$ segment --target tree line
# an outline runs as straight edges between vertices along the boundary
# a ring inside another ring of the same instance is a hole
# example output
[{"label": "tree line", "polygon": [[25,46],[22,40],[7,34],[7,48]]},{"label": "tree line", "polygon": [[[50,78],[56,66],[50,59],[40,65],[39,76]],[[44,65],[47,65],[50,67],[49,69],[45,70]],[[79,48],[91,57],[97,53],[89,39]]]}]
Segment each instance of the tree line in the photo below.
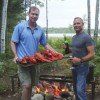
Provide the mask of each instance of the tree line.
[{"label": "tree line", "polygon": [[[71,26],[61,28],[57,28],[51,27],[53,28],[48,28],[48,33],[74,33],[74,30],[72,24]],[[91,34],[94,34],[94,29],[91,29]],[[88,33],[88,29],[84,29],[86,33]],[[98,31],[99,35],[100,33],[100,28]],[[43,29],[46,30],[46,28]]]}]

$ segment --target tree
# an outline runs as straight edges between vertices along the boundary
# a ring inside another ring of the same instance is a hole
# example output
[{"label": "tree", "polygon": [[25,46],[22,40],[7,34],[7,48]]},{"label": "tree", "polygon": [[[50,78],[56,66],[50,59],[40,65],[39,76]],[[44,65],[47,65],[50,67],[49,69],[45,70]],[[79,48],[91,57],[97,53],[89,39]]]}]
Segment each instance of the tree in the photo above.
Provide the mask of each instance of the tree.
[{"label": "tree", "polygon": [[96,0],[96,7],[95,20],[95,27],[94,34],[94,38],[97,45],[98,32],[99,20],[99,2],[100,4],[99,0]]},{"label": "tree", "polygon": [[[7,33],[6,35],[6,30],[8,34],[8,31],[11,32],[13,26],[17,23],[20,18],[21,20],[21,16],[20,16],[23,11],[24,6],[22,5],[23,1],[24,0],[9,0],[9,3],[8,0],[0,0],[0,12],[3,12],[1,13],[0,14],[0,20],[2,20],[2,23],[0,23],[1,28],[0,31],[1,34],[0,35],[1,39],[0,37],[0,49],[1,53],[5,53],[5,47],[8,48],[4,45],[7,43],[8,45],[8,37],[10,39],[8,35]],[[7,20],[7,24],[6,22]]]},{"label": "tree", "polygon": [[7,12],[8,0],[3,0],[3,4],[2,15],[2,21],[1,34],[1,53],[5,53],[5,40],[6,26],[7,16]]},{"label": "tree", "polygon": [[23,0],[9,0],[8,5],[8,13],[7,11],[8,16],[7,19],[8,17],[7,24],[7,30],[8,32],[12,32],[13,27],[21,20],[24,20],[25,18],[25,7],[23,3]]},{"label": "tree", "polygon": [[[25,12],[24,11],[25,7],[23,3],[23,0],[9,0],[8,3],[7,16],[7,32],[11,32],[13,27],[17,24],[15,23],[18,23],[19,20],[24,19],[25,19]],[[1,11],[2,13],[3,2],[4,0],[0,0],[0,19],[1,21],[2,19],[1,17],[2,15]],[[0,27],[1,25],[3,23],[0,23]]]},{"label": "tree", "polygon": [[90,0],[87,0],[87,4],[88,16],[88,33],[90,36],[91,32],[91,19],[90,6]]},{"label": "tree", "polygon": [[46,37],[48,40],[48,4],[47,0],[46,1]]}]

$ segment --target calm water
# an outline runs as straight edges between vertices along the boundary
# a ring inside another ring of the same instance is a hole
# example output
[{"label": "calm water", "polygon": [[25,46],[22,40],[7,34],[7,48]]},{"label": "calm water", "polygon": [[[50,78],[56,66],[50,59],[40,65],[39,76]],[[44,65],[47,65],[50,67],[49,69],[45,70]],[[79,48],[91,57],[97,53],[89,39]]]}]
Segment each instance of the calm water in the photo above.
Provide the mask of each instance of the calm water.
[{"label": "calm water", "polygon": [[[54,37],[59,38],[63,38],[65,34],[67,38],[68,37],[73,37],[71,36],[75,35],[75,33],[52,33],[48,34],[48,37],[52,37],[53,38]],[[93,34],[90,35],[93,36]],[[100,34],[99,35],[100,37]]]},{"label": "calm water", "polygon": [[48,34],[48,37],[54,37],[63,38],[66,34],[66,36],[71,37],[76,34],[74,33],[66,33],[68,34],[62,33],[52,33]]}]

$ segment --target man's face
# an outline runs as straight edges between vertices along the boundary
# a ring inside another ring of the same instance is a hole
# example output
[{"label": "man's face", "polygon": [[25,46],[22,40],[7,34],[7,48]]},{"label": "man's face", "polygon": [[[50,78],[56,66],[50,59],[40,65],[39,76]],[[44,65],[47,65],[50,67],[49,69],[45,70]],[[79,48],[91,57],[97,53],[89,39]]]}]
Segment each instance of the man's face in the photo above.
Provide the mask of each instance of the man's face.
[{"label": "man's face", "polygon": [[29,18],[30,22],[34,22],[33,23],[37,21],[39,16],[39,10],[38,9],[36,10],[31,10],[29,13]]},{"label": "man's face", "polygon": [[83,29],[84,24],[82,20],[78,18],[74,20],[73,23],[74,31],[75,29],[76,33],[80,33]]}]

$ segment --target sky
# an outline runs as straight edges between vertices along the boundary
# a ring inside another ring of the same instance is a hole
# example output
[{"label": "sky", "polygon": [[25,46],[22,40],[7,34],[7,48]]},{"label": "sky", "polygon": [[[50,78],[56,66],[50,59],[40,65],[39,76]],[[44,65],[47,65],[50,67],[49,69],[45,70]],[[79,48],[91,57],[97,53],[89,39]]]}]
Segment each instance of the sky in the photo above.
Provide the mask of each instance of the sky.
[{"label": "sky", "polygon": [[[87,19],[87,0],[63,0],[65,1],[57,0],[47,0],[48,2],[48,27],[68,27],[68,26],[73,24],[73,20],[75,16],[76,17],[78,16],[83,18],[85,15]],[[38,21],[37,21],[40,26],[45,27],[46,25],[46,6],[44,3],[44,7],[40,8],[39,6],[40,11],[40,15]],[[96,0],[90,0],[91,2],[91,8],[90,6],[91,10],[91,28],[94,28],[95,24],[95,10]],[[45,3],[45,0],[39,0],[42,1]],[[87,22],[85,26],[86,28],[87,26]],[[100,24],[99,27],[100,29]],[[100,14],[98,15],[100,16]],[[99,18],[100,21],[100,17]]]}]

